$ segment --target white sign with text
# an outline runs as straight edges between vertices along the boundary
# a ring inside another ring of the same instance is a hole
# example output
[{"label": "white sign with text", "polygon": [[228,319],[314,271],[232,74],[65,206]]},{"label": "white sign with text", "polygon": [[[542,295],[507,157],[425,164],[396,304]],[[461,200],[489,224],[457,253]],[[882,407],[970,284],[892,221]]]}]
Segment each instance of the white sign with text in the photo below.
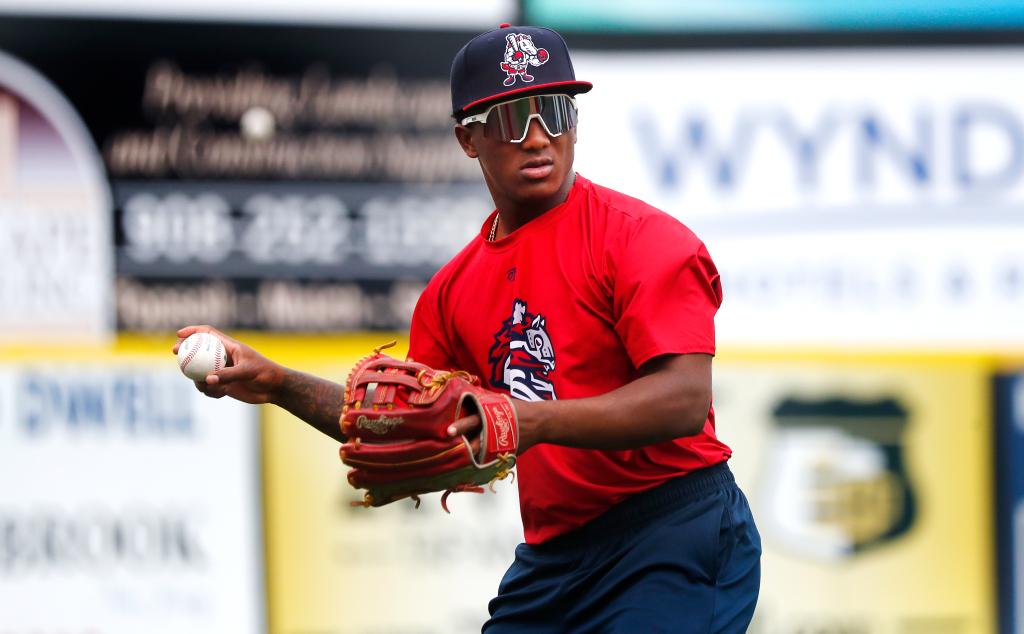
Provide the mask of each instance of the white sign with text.
[{"label": "white sign with text", "polygon": [[593,92],[580,97],[580,123],[576,165],[582,175],[646,201],[681,219],[704,239],[722,274],[726,300],[718,320],[722,344],[996,348],[1024,344],[1020,318],[1024,311],[1024,89],[1013,79],[1020,76],[1024,49],[948,49],[623,53],[579,52],[575,57],[577,76],[595,84]]},{"label": "white sign with text", "polygon": [[0,597],[0,619],[7,631],[103,633],[258,632],[264,630],[258,432],[255,410],[229,400],[213,401],[202,396],[176,370],[154,371],[143,366],[94,366],[24,367],[0,365]]}]

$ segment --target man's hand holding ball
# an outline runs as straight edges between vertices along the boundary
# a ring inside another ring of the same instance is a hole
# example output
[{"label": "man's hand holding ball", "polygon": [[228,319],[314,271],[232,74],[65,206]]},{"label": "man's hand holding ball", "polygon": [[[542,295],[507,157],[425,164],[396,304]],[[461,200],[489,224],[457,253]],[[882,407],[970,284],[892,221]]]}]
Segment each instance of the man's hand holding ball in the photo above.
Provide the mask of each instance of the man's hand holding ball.
[{"label": "man's hand holding ball", "polygon": [[194,381],[198,390],[213,398],[228,396],[252,404],[273,403],[278,395],[285,375],[285,369],[247,346],[208,325],[182,327],[177,333],[178,339],[172,350],[178,357],[179,368],[186,376]]}]

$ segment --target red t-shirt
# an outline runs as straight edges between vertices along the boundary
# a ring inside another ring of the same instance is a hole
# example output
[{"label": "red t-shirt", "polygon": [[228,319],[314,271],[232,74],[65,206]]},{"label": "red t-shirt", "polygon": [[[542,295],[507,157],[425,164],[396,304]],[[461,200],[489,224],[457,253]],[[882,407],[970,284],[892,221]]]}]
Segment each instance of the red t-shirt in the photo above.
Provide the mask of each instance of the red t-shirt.
[{"label": "red t-shirt", "polygon": [[[577,177],[566,201],[496,242],[486,241],[493,214],[484,222],[479,235],[434,276],[418,302],[412,322],[410,358],[434,367],[463,369],[479,376],[486,387],[526,400],[583,398],[607,393],[639,377],[638,366],[665,353],[715,353],[713,318],[722,300],[718,273],[703,243],[679,221],[647,204]],[[732,451],[716,438],[713,410],[699,435],[628,450],[608,451],[538,444],[518,458],[517,466],[522,516],[527,543],[539,543],[580,526],[627,497],[685,473],[729,459]]]}]

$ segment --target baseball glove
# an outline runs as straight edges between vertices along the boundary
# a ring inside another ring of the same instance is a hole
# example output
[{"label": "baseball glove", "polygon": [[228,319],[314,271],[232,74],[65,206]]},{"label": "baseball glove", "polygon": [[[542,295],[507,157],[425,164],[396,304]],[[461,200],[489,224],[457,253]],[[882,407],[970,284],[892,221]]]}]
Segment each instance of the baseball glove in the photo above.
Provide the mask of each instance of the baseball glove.
[{"label": "baseball glove", "polygon": [[[340,424],[347,441],[340,449],[341,460],[349,467],[348,480],[354,487],[366,490],[363,501],[352,504],[366,506],[380,506],[408,497],[419,503],[419,494],[444,491],[440,504],[447,513],[447,495],[461,491],[483,492],[482,486],[508,477],[514,465],[518,440],[518,427],[515,410],[509,397],[482,389],[476,377],[461,371],[441,371],[411,360],[401,361],[381,353],[388,343],[357,363],[350,373],[345,386],[345,399]],[[448,437],[447,428],[458,418],[477,413],[483,421],[479,437]]]}]

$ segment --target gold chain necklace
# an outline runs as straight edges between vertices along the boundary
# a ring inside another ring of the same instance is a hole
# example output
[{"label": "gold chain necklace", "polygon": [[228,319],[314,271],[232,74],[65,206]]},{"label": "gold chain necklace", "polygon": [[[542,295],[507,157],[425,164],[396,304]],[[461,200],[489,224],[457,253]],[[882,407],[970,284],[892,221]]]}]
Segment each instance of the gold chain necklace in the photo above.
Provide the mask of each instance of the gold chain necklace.
[{"label": "gold chain necklace", "polygon": [[496,213],[489,232],[488,238],[488,242],[494,242],[496,239],[498,224],[500,215]]}]

